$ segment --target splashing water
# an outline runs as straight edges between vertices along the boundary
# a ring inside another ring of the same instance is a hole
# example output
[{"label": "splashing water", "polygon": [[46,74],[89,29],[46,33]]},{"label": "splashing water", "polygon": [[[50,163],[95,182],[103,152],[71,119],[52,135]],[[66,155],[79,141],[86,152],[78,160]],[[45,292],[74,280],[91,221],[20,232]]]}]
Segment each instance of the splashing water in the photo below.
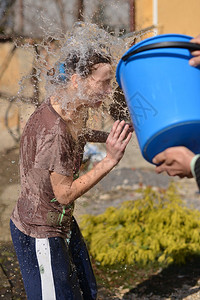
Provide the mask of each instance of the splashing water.
[{"label": "splashing water", "polygon": [[[46,78],[46,85],[47,97],[51,95],[57,95],[59,89],[66,89],[67,80],[69,78],[75,73],[82,76],[85,71],[84,69],[87,65],[90,60],[90,56],[96,53],[101,56],[106,58],[110,57],[112,62],[113,72],[116,65],[122,54],[127,48],[126,44],[122,39],[112,36],[104,30],[99,28],[97,25],[88,23],[79,22],[74,25],[72,30],[65,35],[61,42],[60,49],[60,56],[55,65],[53,71],[53,85],[52,82],[52,77],[50,76]],[[63,109],[67,109],[67,104],[69,101],[73,102],[73,100],[65,93],[61,100],[61,104]],[[70,66],[71,62],[75,57],[76,63],[76,68],[72,70],[68,67],[67,75],[63,74],[65,65]],[[82,87],[80,83],[79,84],[76,96],[84,102],[84,95]],[[66,80],[65,77],[68,77]],[[114,75],[113,80],[114,82]]]},{"label": "splashing water", "polygon": [[[34,84],[34,89],[37,99],[38,94],[37,93],[41,86],[45,81],[45,92],[39,102],[44,99],[48,99],[51,95],[57,99],[63,110],[67,111],[69,108],[68,104],[73,102],[77,99],[73,99],[67,92],[67,88],[68,81],[73,73],[83,76],[84,68],[90,59],[90,55],[94,52],[99,54],[103,57],[111,59],[111,63],[113,74],[112,87],[113,87],[111,95],[105,99],[100,109],[102,117],[105,117],[114,98],[114,95],[118,86],[114,75],[117,64],[121,57],[128,49],[135,39],[142,35],[133,35],[126,38],[117,37],[110,34],[96,25],[88,22],[76,22],[71,31],[64,34],[60,32],[48,34],[45,29],[45,39],[34,44],[26,43],[23,47],[35,54],[34,61],[34,79],[33,74],[23,77],[20,83],[20,89],[18,95],[19,99],[26,85],[25,82],[30,78]],[[69,65],[74,56],[78,57],[75,70],[67,69],[67,74],[65,74],[65,65]],[[82,86],[79,82],[77,93],[73,98],[78,98],[86,101]],[[122,111],[122,116],[128,116],[126,104],[117,108]],[[91,115],[96,115],[93,111]],[[122,94],[118,90],[119,95]],[[38,99],[34,102],[37,103]]]}]

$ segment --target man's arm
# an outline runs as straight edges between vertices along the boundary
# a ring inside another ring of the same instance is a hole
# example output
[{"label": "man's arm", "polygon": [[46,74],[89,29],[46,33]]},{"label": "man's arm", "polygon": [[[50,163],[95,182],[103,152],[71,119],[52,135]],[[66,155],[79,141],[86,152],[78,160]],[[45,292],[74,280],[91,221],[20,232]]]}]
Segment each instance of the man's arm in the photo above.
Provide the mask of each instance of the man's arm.
[{"label": "man's arm", "polygon": [[167,172],[168,175],[173,176],[186,177],[190,178],[193,177],[191,170],[191,162],[195,154],[191,151],[185,147],[181,146],[177,147],[173,147],[169,148],[155,156],[153,160],[153,163],[157,165],[156,168],[156,172],[158,173]]},{"label": "man's arm", "polygon": [[109,133],[107,132],[90,129],[87,129],[87,131],[84,135],[86,141],[88,142],[101,143],[105,143],[108,137]]},{"label": "man's arm", "polygon": [[156,168],[156,172],[158,173],[167,172],[168,175],[173,176],[179,176],[180,178],[187,177],[189,178],[194,177],[196,180],[199,189],[200,191],[200,154],[196,155],[188,149],[185,147],[181,146],[179,147],[173,147],[169,148],[155,156],[153,160],[153,163],[157,164]]},{"label": "man's arm", "polygon": [[127,124],[124,128],[125,121],[119,122],[115,122],[111,131],[107,139],[106,144],[107,155],[103,160],[93,167],[93,169],[88,172],[77,179],[73,181],[73,175],[67,177],[53,172],[51,173],[50,178],[53,190],[56,198],[60,203],[64,205],[68,204],[72,202],[85,193],[90,189],[96,184],[117,165],[123,156],[127,145],[131,139],[132,133],[127,134],[129,127]]},{"label": "man's arm", "polygon": [[[101,131],[90,129],[88,129],[86,133],[84,135],[86,141],[88,142],[101,143],[105,143],[108,137],[109,133],[107,132]],[[128,136],[129,132],[133,132],[134,130],[133,124],[131,123],[125,123],[125,125],[129,125],[128,132],[127,130],[127,134]]]},{"label": "man's arm", "polygon": [[[198,66],[199,64],[200,66],[200,50],[196,51],[191,52],[191,54],[195,57],[193,57],[189,60],[189,64],[194,67]],[[200,33],[197,37],[189,41],[191,42],[200,44]]]},{"label": "man's arm", "polygon": [[200,155],[196,155],[195,160],[194,166],[194,170],[195,178],[200,192]]}]

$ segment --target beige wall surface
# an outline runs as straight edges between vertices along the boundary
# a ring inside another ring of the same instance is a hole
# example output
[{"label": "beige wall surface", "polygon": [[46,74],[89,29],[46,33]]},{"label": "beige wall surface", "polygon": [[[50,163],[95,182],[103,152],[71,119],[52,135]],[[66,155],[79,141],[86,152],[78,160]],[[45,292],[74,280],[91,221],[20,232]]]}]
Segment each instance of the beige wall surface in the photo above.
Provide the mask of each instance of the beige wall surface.
[{"label": "beige wall surface", "polygon": [[152,18],[153,4],[152,0],[135,0],[135,20],[136,30],[140,30],[144,28],[148,27],[152,25]]},{"label": "beige wall surface", "polygon": [[158,31],[160,34],[171,33],[177,33],[184,34],[192,36],[197,36],[200,32],[200,1],[198,0],[158,0]]},{"label": "beige wall surface", "polygon": [[[197,36],[200,32],[200,0],[156,0],[158,1],[150,0],[135,0],[135,16],[136,30],[140,30],[153,25],[157,25],[158,34],[175,33],[184,34],[192,36]],[[157,2],[157,16],[158,24],[153,24],[154,15],[156,8],[154,11],[154,6]]]},{"label": "beige wall surface", "polygon": [[19,80],[20,82],[22,76],[28,75],[31,71],[33,61],[33,57],[30,52],[24,49],[18,48],[13,52],[15,53],[11,56],[10,57],[10,53],[13,47],[14,47],[13,43],[1,43],[0,46],[0,68],[1,72],[2,72],[5,66],[5,64],[7,64],[7,68],[5,68],[5,72],[3,74],[0,79],[0,92],[7,93],[9,94],[7,95],[16,95],[19,90],[20,86],[19,85]]},{"label": "beige wall surface", "polygon": [[[33,56],[31,52],[26,49],[20,48],[15,49],[12,56],[13,43],[1,43],[0,46],[0,140],[4,142],[0,144],[0,152],[8,149],[13,147],[16,143],[15,139],[11,136],[14,135],[17,139],[19,135],[18,129],[21,132],[27,119],[34,110],[34,105],[30,103],[23,103],[21,100],[21,96],[27,97],[31,97],[33,93],[33,88],[28,79],[24,83],[24,90],[18,95],[20,89],[20,85],[19,83],[23,76],[27,76],[31,73],[33,62]],[[12,134],[8,133],[11,132]]]}]

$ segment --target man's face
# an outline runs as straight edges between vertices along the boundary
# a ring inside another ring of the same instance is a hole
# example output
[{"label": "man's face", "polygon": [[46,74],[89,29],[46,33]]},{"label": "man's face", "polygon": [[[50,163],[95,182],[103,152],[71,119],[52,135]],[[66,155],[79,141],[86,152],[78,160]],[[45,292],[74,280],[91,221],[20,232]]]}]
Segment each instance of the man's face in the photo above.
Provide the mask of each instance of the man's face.
[{"label": "man's face", "polygon": [[93,70],[91,74],[86,78],[84,80],[84,93],[86,97],[88,100],[88,105],[92,107],[92,106],[97,107],[101,104],[105,97],[109,95],[112,91],[111,82],[113,76],[112,71],[111,65],[107,63],[101,63],[93,66]]}]

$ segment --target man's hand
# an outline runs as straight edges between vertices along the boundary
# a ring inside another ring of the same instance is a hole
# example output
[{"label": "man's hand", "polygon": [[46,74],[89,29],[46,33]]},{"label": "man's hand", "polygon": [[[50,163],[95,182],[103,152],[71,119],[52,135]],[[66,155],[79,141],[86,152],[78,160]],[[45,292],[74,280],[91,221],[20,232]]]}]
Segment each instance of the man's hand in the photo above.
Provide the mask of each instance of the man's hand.
[{"label": "man's hand", "polygon": [[[200,66],[200,50],[195,51],[191,52],[191,53],[194,57],[189,60],[189,64],[194,67],[198,66],[199,64]],[[195,43],[196,43],[200,44],[200,34],[195,38],[190,41],[190,42]]]},{"label": "man's hand", "polygon": [[178,176],[181,178],[186,177],[190,178],[193,177],[191,172],[190,165],[192,159],[195,155],[194,153],[185,147],[181,146],[177,147],[173,147],[169,148],[155,156],[153,160],[153,163],[157,164],[156,168],[156,172],[159,173],[166,171],[168,175],[173,176]]},{"label": "man's hand", "polygon": [[115,165],[120,161],[124,154],[125,149],[130,140],[132,136],[132,132],[129,132],[128,134],[129,126],[127,123],[125,126],[125,121],[116,121],[113,126],[111,131],[107,139],[106,144],[107,155],[105,156],[110,159],[109,160],[113,161]]},{"label": "man's hand", "polygon": [[132,122],[131,123],[127,123],[124,125],[129,125],[129,127],[127,133],[134,132],[134,126]]}]

